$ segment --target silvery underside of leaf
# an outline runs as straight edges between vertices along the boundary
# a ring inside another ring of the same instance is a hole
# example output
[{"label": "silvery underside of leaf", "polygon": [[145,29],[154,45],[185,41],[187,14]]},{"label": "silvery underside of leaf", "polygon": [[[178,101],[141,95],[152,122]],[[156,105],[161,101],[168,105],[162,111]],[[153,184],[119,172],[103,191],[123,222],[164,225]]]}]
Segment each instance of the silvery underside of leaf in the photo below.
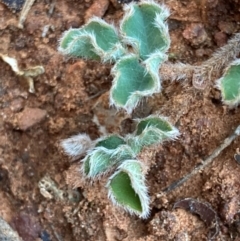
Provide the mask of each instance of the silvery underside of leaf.
[{"label": "silvery underside of leaf", "polygon": [[78,159],[86,153],[89,149],[93,148],[94,144],[95,144],[90,138],[87,134],[79,134],[63,140],[60,143],[61,147],[63,148],[65,153],[69,156],[75,160]]}]

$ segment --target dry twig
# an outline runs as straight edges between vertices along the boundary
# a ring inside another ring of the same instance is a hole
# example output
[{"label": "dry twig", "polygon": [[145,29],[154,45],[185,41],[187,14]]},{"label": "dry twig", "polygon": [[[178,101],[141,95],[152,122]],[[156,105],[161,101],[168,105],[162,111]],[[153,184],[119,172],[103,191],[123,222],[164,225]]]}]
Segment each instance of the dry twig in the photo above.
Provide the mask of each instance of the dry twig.
[{"label": "dry twig", "polygon": [[211,155],[202,162],[202,164],[196,167],[188,174],[179,180],[173,183],[162,191],[162,192],[157,195],[158,198],[167,194],[175,189],[180,186],[187,181],[192,177],[203,170],[204,170],[204,168],[212,162],[214,158],[215,158],[227,147],[240,135],[240,124],[235,130],[233,134],[225,139],[223,143],[217,148],[215,149]]}]

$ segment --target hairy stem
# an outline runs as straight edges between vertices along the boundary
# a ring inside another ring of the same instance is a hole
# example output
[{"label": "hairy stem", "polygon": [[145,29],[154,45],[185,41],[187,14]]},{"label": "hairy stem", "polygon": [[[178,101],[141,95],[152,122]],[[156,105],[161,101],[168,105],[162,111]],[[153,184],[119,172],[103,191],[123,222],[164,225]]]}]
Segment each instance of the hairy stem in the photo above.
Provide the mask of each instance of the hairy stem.
[{"label": "hairy stem", "polygon": [[160,70],[160,75],[162,78],[162,80],[183,80],[183,79],[187,80],[192,79],[193,86],[197,89],[205,89],[208,83],[208,80],[210,80],[213,73],[217,73],[228,66],[232,61],[236,59],[240,52],[240,33],[236,33],[228,42],[225,46],[221,47],[218,51],[213,54],[211,58],[205,61],[200,65],[191,65],[180,63],[173,64],[169,63],[163,64]]},{"label": "hairy stem", "polygon": [[192,78],[193,73],[195,66],[187,64],[179,63],[173,64],[169,62],[165,62],[167,63],[163,63],[160,70],[160,74],[162,81],[170,80],[172,81],[176,81],[190,79]]}]

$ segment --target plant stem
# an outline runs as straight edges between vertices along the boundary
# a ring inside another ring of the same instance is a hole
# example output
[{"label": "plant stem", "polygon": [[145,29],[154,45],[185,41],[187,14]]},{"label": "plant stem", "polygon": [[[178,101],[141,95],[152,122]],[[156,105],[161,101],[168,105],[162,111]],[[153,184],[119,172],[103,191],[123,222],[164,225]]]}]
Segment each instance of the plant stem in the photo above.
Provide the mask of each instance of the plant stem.
[{"label": "plant stem", "polygon": [[169,63],[163,64],[160,70],[160,75],[162,78],[162,80],[183,80],[192,79],[193,86],[197,89],[204,89],[208,84],[208,80],[211,80],[212,73],[217,73],[221,71],[228,66],[232,61],[236,59],[240,52],[240,33],[236,33],[228,42],[225,46],[221,47],[218,51],[214,53],[212,57],[205,61],[200,65],[191,65],[180,63],[173,64]]}]

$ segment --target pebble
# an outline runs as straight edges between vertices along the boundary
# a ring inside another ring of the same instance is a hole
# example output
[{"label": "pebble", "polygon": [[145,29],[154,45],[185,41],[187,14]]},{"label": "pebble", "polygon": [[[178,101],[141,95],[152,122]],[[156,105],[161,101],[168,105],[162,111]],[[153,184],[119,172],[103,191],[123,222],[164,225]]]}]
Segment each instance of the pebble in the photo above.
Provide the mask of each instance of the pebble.
[{"label": "pebble", "polygon": [[42,229],[38,218],[34,210],[29,209],[28,211],[21,211],[20,213],[16,213],[16,216],[12,219],[11,224],[14,229],[17,230],[18,233],[24,241],[34,241],[40,236],[41,230]]},{"label": "pebble", "polygon": [[207,33],[203,25],[204,24],[198,23],[193,23],[189,25],[185,28],[185,29],[182,34],[184,38],[188,40],[193,46],[198,46],[202,44],[207,41],[208,37]]},{"label": "pebble", "polygon": [[46,118],[47,114],[46,110],[44,110],[37,108],[30,108],[26,107],[22,112],[18,114],[17,119],[17,125],[19,129],[25,131],[29,129],[33,126],[39,123]]},{"label": "pebble", "polygon": [[239,165],[240,165],[240,155],[239,148],[237,148],[236,153],[234,156],[234,158]]},{"label": "pebble", "polygon": [[207,3],[209,8],[214,8],[218,5],[219,1],[220,0],[208,0],[208,2]]},{"label": "pebble", "polygon": [[92,18],[94,16],[101,17],[99,18],[103,17],[103,16],[107,10],[109,5],[109,0],[95,0],[88,10],[85,13],[84,19],[86,23],[90,18]]},{"label": "pebble", "polygon": [[50,236],[45,230],[43,231],[42,231],[40,236],[41,236],[42,241],[50,241]]},{"label": "pebble", "polygon": [[14,112],[18,112],[22,110],[24,106],[24,100],[20,97],[15,99],[11,102],[10,107],[10,109]]},{"label": "pebble", "polygon": [[17,233],[17,232],[14,231],[7,222],[5,222],[0,216],[0,240],[5,241],[22,241],[22,240]]},{"label": "pebble", "polygon": [[24,37],[21,36],[19,37],[15,40],[15,50],[18,51],[19,51],[25,48],[26,46],[27,48],[27,39]]},{"label": "pebble", "polygon": [[218,32],[214,34],[214,40],[218,47],[220,47],[224,46],[227,42],[227,35],[225,33],[221,32]]},{"label": "pebble", "polygon": [[235,31],[235,25],[237,25],[232,22],[226,22],[220,21],[218,24],[218,28],[224,33],[229,34],[233,34]]},{"label": "pebble", "polygon": [[197,57],[205,57],[203,56],[207,57],[211,56],[213,52],[211,48],[198,48],[200,49],[196,49],[195,53]]}]

